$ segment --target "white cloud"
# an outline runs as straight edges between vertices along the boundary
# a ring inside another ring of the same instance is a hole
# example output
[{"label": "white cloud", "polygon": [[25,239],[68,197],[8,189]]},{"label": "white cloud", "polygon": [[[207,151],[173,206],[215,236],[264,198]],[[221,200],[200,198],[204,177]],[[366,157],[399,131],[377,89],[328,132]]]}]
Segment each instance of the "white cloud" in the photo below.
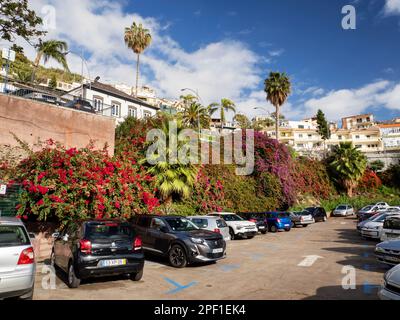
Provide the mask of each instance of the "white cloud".
[{"label": "white cloud", "polygon": [[272,57],[277,57],[281,56],[284,52],[284,49],[278,49],[276,50],[272,50],[267,53]]},{"label": "white cloud", "polygon": [[384,13],[388,15],[400,15],[400,0],[386,0],[386,1],[384,9]]}]

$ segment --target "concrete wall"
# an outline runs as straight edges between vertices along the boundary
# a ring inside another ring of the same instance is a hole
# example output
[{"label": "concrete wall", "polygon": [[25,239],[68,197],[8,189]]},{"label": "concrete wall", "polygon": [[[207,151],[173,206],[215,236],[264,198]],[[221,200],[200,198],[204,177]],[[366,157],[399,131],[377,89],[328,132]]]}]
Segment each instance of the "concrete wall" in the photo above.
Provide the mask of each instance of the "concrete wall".
[{"label": "concrete wall", "polygon": [[385,169],[386,169],[392,165],[400,164],[400,152],[382,152],[378,153],[367,153],[366,155],[368,159],[368,162],[372,162],[378,160],[382,161],[385,165]]},{"label": "concrete wall", "polygon": [[10,132],[14,133],[18,138],[26,142],[31,146],[38,142],[38,138],[43,141],[49,139],[60,142],[68,148],[73,147],[81,148],[87,146],[90,140],[94,140],[96,148],[102,148],[106,142],[111,156],[114,150],[115,134],[115,120],[110,118],[75,110],[15,97],[0,94],[0,145],[6,145],[17,146],[18,144]]}]

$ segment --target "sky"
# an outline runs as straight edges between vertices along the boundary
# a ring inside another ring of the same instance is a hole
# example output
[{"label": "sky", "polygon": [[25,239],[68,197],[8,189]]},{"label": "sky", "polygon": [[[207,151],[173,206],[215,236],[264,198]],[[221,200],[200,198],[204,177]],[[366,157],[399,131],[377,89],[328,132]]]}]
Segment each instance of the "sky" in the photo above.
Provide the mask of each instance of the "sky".
[{"label": "sky", "polygon": [[[102,82],[135,85],[135,55],[125,45],[123,39],[124,28],[131,25],[133,21],[143,23],[151,32],[154,40],[141,59],[141,83],[155,87],[159,96],[175,99],[182,95],[181,88],[191,88],[197,91],[205,105],[227,97],[236,103],[238,111],[251,117],[275,110],[267,101],[263,90],[264,82],[270,71],[279,71],[288,73],[292,83],[292,93],[281,111],[289,119],[298,120],[315,115],[317,109],[322,109],[329,120],[336,121],[345,116],[373,112],[378,120],[390,119],[400,115],[400,0],[250,0],[244,1],[197,0],[29,0],[30,4],[44,20],[48,31],[47,39],[62,39],[68,42],[71,51],[78,53],[83,51],[89,67],[85,69],[85,76],[100,77]],[[342,29],[342,7],[350,4],[356,8],[356,30],[346,30]],[[67,59],[73,71],[81,73],[81,61],[77,54],[70,53]],[[34,49],[23,41],[18,40],[30,58],[34,57]]]}]

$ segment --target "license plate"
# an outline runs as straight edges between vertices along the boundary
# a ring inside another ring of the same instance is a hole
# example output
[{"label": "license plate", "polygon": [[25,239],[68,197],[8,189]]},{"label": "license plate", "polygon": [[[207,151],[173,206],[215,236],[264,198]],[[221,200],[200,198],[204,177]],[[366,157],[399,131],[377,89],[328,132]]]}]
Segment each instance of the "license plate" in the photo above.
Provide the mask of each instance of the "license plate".
[{"label": "license plate", "polygon": [[212,253],[222,253],[223,252],[223,248],[219,248],[218,249],[214,249],[213,248]]},{"label": "license plate", "polygon": [[117,266],[126,265],[126,259],[117,259],[113,260],[103,260],[99,262],[100,267],[110,267]]},{"label": "license plate", "polygon": [[265,227],[263,226],[259,226],[259,229],[265,229]]},{"label": "license plate", "polygon": [[291,226],[288,224],[283,225],[286,227]]}]

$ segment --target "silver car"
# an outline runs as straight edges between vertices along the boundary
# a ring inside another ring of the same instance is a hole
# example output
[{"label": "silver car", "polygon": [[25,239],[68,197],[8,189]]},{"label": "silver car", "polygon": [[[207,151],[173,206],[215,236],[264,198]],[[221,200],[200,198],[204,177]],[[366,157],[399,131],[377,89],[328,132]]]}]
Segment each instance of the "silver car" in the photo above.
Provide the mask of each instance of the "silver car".
[{"label": "silver car", "polygon": [[229,232],[229,228],[225,221],[222,218],[210,216],[191,216],[186,218],[189,220],[201,229],[207,230],[219,233],[222,235],[225,241],[229,241],[231,238]]},{"label": "silver car", "polygon": [[333,216],[345,216],[343,217],[349,216],[354,214],[354,210],[352,206],[351,205],[347,205],[343,204],[342,205],[338,205],[332,213]]},{"label": "silver car", "polygon": [[11,217],[0,217],[0,299],[15,297],[23,299],[32,299],[34,288],[34,283],[36,267],[33,248],[27,231],[23,223],[19,219]]},{"label": "silver car", "polygon": [[384,277],[384,283],[380,291],[379,292],[379,296],[381,300],[400,300],[400,265],[397,265],[386,273]]},{"label": "silver car", "polygon": [[375,256],[377,257],[378,261],[388,265],[394,266],[395,265],[400,264],[400,240],[395,240],[391,241],[387,241],[377,244],[375,250]]}]

